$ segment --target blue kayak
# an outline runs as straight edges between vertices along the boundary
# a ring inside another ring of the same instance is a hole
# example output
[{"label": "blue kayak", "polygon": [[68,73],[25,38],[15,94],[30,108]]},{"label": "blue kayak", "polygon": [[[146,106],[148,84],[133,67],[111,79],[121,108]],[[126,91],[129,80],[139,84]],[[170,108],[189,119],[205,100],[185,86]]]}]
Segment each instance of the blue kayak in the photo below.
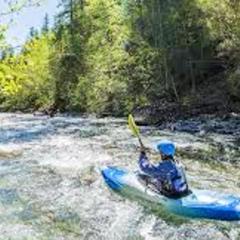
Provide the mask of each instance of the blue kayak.
[{"label": "blue kayak", "polygon": [[160,194],[145,185],[139,178],[137,173],[125,171],[116,167],[106,167],[102,169],[102,175],[106,183],[111,189],[116,191],[130,194],[135,197],[159,204],[163,209],[170,213],[186,217],[197,218],[213,219],[217,220],[234,221],[240,220],[240,198],[231,195],[214,192],[206,190],[202,190],[192,189],[191,193],[186,196],[176,199],[170,198]]}]

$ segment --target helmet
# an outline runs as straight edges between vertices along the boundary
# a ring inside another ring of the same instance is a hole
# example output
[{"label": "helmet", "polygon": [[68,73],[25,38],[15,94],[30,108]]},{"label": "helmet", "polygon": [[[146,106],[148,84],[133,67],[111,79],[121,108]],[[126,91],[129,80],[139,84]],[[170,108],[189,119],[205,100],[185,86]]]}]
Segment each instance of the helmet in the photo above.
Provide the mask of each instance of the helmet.
[{"label": "helmet", "polygon": [[173,142],[166,140],[161,140],[163,141],[160,141],[156,144],[156,148],[160,153],[165,155],[168,156],[174,156],[175,152],[175,146]]}]

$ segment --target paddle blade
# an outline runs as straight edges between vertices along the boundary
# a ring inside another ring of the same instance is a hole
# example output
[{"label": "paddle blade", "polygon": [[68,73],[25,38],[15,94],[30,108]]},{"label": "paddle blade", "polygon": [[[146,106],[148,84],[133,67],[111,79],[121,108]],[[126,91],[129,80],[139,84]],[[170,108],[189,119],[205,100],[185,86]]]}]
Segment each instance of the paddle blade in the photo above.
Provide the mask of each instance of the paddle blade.
[{"label": "paddle blade", "polygon": [[132,132],[134,136],[139,137],[140,133],[139,128],[138,128],[132,115],[130,113],[128,119],[128,124],[129,128]]}]

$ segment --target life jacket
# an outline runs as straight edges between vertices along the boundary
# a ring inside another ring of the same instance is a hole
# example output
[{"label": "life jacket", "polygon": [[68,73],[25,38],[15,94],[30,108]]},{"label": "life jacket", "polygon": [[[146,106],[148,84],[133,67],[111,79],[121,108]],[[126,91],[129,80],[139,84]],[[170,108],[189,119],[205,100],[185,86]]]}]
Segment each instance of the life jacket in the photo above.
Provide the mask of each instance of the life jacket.
[{"label": "life jacket", "polygon": [[162,187],[163,194],[169,196],[176,196],[176,197],[184,195],[188,193],[189,192],[188,187],[187,181],[182,166],[176,165],[177,174],[173,175],[170,171],[169,175],[168,173],[166,179],[163,184]]},{"label": "life jacket", "polygon": [[140,169],[144,172],[144,174],[149,176],[148,178],[147,185],[152,185],[159,192],[167,196],[180,197],[188,193],[188,187],[186,179],[183,168],[173,158],[160,162],[158,165],[154,165],[149,162],[147,157],[145,153],[141,153],[139,160]]}]

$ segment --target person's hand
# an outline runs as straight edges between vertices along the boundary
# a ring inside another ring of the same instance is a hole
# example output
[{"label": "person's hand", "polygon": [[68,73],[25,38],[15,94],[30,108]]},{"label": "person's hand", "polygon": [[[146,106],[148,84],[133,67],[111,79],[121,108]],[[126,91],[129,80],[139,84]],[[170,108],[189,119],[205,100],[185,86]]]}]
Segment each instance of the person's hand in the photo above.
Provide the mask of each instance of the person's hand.
[{"label": "person's hand", "polygon": [[147,149],[143,146],[140,147],[140,152],[145,154],[146,150]]}]

